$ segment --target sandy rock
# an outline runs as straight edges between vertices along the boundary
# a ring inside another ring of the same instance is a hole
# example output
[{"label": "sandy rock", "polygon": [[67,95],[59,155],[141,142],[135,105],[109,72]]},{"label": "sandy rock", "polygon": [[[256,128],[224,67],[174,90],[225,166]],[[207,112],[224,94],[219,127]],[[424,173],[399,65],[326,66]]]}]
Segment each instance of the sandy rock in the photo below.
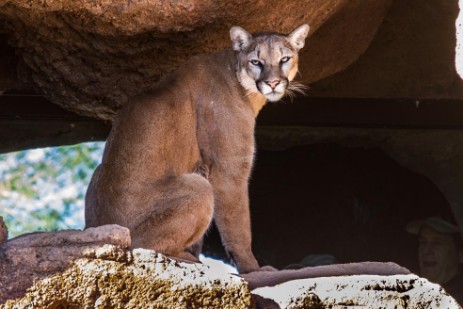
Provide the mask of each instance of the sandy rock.
[{"label": "sandy rock", "polygon": [[369,262],[308,267],[296,270],[262,271],[239,276],[227,273],[223,268],[215,268],[201,264],[181,263],[150,250],[140,249],[130,250],[130,234],[128,229],[115,225],[107,225],[82,231],[64,231],[52,233],[36,233],[24,235],[8,241],[0,247],[0,307],[5,308],[265,308],[339,308],[352,305],[370,308],[436,308],[438,303],[447,308],[458,308],[454,300],[443,291],[441,287],[411,274],[408,270],[393,263]]},{"label": "sandy rock", "polygon": [[58,308],[59,306],[67,308],[252,308],[251,294],[244,280],[236,276],[212,269],[205,265],[180,263],[149,250],[137,249],[133,251],[133,259],[129,262],[123,262],[95,259],[78,259],[73,266],[62,273],[51,276],[36,282],[21,299],[7,301],[4,308],[28,308],[49,307]]},{"label": "sandy rock", "polygon": [[10,240],[0,246],[0,283],[0,303],[8,299],[20,296],[32,285],[33,280],[62,271],[71,265],[74,260],[84,257],[93,258],[102,258],[120,261],[125,261],[131,259],[125,250],[130,247],[131,242],[129,230],[123,227],[115,225],[107,225],[101,227],[88,229],[84,231],[71,230],[54,232],[25,234]]},{"label": "sandy rock", "polygon": [[446,308],[458,308],[454,300],[437,285],[432,284],[414,275],[396,275],[409,274],[408,270],[393,263],[380,263],[370,262],[309,267],[295,270],[263,271],[238,276],[230,274],[221,268],[214,268],[201,264],[181,263],[150,250],[140,249],[130,250],[130,235],[128,229],[115,225],[108,225],[83,231],[65,231],[53,233],[37,233],[20,236],[5,243],[0,247],[0,303],[5,308],[256,308],[335,308],[348,305],[365,306],[369,308],[433,308],[439,303]]},{"label": "sandy rock", "polygon": [[[13,300],[9,300],[4,304],[4,308],[160,308],[257,308],[274,309],[289,308],[294,309],[343,308],[347,306],[358,306],[362,308],[459,308],[457,303],[440,287],[414,275],[395,275],[391,276],[367,275],[338,276],[293,280],[274,286],[257,288],[251,291],[247,282],[240,277],[200,264],[180,263],[150,250],[137,249],[127,254],[129,258],[120,261],[84,258],[76,260],[72,266],[63,272],[36,281],[23,297]],[[368,269],[368,265],[358,263],[355,267]],[[389,264],[387,268],[392,272],[393,268]],[[344,267],[344,271],[353,271]],[[376,263],[376,270],[380,263]],[[319,270],[325,272],[325,268]]]},{"label": "sandy rock", "polygon": [[380,276],[370,275],[306,279],[290,281],[273,287],[264,287],[251,291],[273,305],[267,308],[306,309],[313,308],[392,308],[419,308],[423,309],[446,308],[460,308],[454,299],[446,293],[441,287],[415,275]]}]

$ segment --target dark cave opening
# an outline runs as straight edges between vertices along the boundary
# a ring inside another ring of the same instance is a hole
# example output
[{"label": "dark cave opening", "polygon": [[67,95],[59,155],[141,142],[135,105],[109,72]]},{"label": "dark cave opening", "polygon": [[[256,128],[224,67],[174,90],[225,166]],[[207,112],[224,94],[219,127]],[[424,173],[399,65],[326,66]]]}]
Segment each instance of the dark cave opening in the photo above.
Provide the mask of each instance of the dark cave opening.
[{"label": "dark cave opening", "polygon": [[[405,231],[405,225],[411,220],[441,213],[448,215],[451,211],[445,197],[429,179],[402,166],[378,148],[351,148],[334,144],[313,144],[288,149],[284,151],[269,151],[258,148],[254,168],[250,182],[250,202],[251,208],[254,252],[260,263],[282,268],[289,264],[297,263],[309,254],[329,254],[334,256],[339,263],[366,261],[392,261],[417,272],[416,250],[417,239]],[[226,258],[217,231],[213,227],[206,237],[204,251],[209,255],[221,258]]]}]

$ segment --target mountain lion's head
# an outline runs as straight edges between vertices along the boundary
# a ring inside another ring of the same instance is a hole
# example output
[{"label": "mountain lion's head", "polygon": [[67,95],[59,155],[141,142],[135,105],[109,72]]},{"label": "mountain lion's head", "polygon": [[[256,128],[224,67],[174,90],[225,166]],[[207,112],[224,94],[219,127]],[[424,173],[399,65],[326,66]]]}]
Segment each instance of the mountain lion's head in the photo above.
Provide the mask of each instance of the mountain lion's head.
[{"label": "mountain lion's head", "polygon": [[270,101],[277,101],[283,97],[287,92],[296,91],[300,91],[299,85],[294,84],[290,84],[298,71],[298,51],[304,46],[306,37],[309,31],[309,26],[306,23],[287,35],[275,33],[267,34],[251,34],[242,28],[235,26],[230,29],[230,35],[233,45],[233,49],[238,53],[238,64],[237,73],[238,79],[244,88],[250,93],[254,93],[259,92],[263,95]]}]

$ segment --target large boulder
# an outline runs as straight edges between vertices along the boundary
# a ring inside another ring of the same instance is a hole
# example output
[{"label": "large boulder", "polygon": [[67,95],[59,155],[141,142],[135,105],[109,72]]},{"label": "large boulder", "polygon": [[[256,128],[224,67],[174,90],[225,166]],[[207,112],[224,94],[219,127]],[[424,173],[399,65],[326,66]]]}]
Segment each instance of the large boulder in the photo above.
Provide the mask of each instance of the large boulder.
[{"label": "large boulder", "polygon": [[253,290],[253,294],[258,296],[267,304],[264,308],[285,308],[289,309],[316,308],[391,308],[459,308],[458,303],[437,285],[415,275],[381,276],[364,275],[362,276],[345,276],[341,277],[308,279],[290,281],[277,286],[260,288]]},{"label": "large boulder", "polygon": [[117,261],[105,259],[79,259],[69,268],[65,271],[36,282],[21,299],[6,302],[5,308],[179,308],[252,308],[251,294],[244,280],[230,274],[211,271],[207,266],[194,264],[180,263],[149,250],[137,249],[132,252],[127,251],[126,259]]},{"label": "large boulder", "polygon": [[126,255],[125,250],[129,248],[131,244],[130,231],[126,228],[115,225],[108,225],[98,228],[91,228],[84,231],[74,230],[46,233],[34,233],[22,235],[8,241],[0,246],[0,303],[8,299],[20,296],[32,285],[33,281],[62,271],[69,267],[76,260],[80,258],[110,258],[114,260],[124,260]]},{"label": "large boulder", "polygon": [[[4,23],[4,31],[18,56],[19,79],[31,84],[38,93],[44,94],[52,101],[80,114],[106,119],[110,119],[129,97],[173,70],[195,54],[219,50],[230,47],[229,30],[232,25],[239,25],[251,31],[266,31],[289,32],[302,23],[310,23],[311,31],[306,48],[302,51],[300,71],[306,84],[342,70],[357,59],[369,45],[384,17],[391,0],[368,1],[354,0],[316,0],[303,2],[295,0],[286,1],[275,5],[260,1],[231,0],[223,1],[93,1],[55,0],[43,1],[7,0],[0,3],[0,18]],[[0,78],[0,93],[15,83],[10,79]],[[14,68],[9,67],[5,74],[15,73]],[[11,55],[0,55],[5,60]]]},{"label": "large boulder", "polygon": [[261,271],[238,276],[229,273],[223,269],[195,263],[186,263],[171,259],[153,251],[142,249],[129,250],[130,238],[127,228],[110,225],[81,231],[68,231],[28,234],[8,241],[0,247],[0,303],[4,308],[204,308],[324,308],[351,305],[391,308],[397,306],[419,308],[436,308],[437,303],[449,308],[458,308],[457,303],[438,286],[409,273],[409,271],[393,263],[358,263],[309,267],[295,270]]}]

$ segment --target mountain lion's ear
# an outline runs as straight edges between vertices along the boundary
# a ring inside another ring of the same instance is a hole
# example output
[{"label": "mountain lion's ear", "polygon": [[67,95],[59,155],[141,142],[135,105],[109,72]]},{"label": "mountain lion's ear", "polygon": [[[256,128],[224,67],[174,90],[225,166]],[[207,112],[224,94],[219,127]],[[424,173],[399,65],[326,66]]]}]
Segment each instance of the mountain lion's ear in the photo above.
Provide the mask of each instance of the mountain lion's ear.
[{"label": "mountain lion's ear", "polygon": [[305,42],[305,38],[306,38],[309,32],[310,28],[308,24],[303,24],[297,28],[288,35],[288,38],[291,44],[294,48],[298,50],[304,47]]},{"label": "mountain lion's ear", "polygon": [[230,36],[232,43],[233,50],[238,51],[240,51],[246,48],[250,43],[252,39],[252,35],[248,32],[242,28],[237,26],[233,26],[230,30]]}]

